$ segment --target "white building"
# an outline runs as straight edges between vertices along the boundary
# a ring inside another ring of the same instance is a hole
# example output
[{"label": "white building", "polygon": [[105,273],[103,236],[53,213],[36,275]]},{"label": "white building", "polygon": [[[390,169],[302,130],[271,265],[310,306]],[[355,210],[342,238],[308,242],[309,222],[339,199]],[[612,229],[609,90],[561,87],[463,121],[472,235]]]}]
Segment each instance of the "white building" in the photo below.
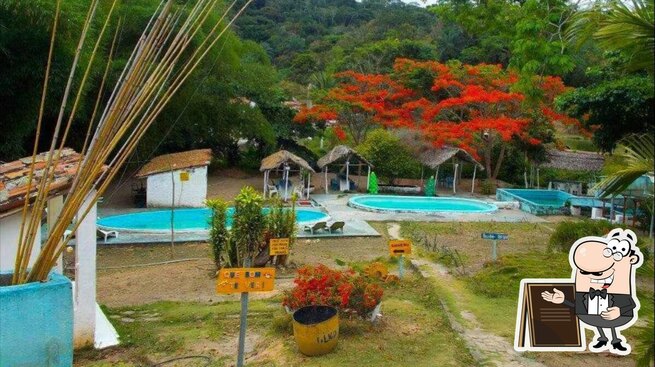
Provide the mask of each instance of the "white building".
[{"label": "white building", "polygon": [[[98,349],[118,344],[118,334],[96,303],[96,248],[97,244],[96,217],[97,209],[94,203],[88,214],[77,228],[75,235],[75,253],[73,297],[74,313],[74,347],[93,345]],[[27,180],[30,170],[31,156],[11,162],[0,164],[0,272],[13,272],[15,258],[18,247],[24,199],[27,191]],[[46,224],[48,229],[52,228],[63,207],[64,199],[74,179],[81,156],[71,149],[66,148],[61,151],[61,158],[55,169],[54,180],[50,186],[47,205],[43,213],[44,219],[42,224]],[[35,161],[34,181],[38,183],[43,175],[47,159],[47,153],[38,154]],[[42,242],[42,233],[48,235],[47,232],[38,231],[35,237],[29,264],[33,264],[39,254]],[[38,186],[33,182],[30,195],[31,199],[36,196]],[[53,271],[60,273],[64,273],[61,259]],[[84,204],[80,210],[81,215],[89,206]],[[96,192],[90,192],[89,197],[93,196]]]},{"label": "white building", "polygon": [[146,198],[148,207],[203,207],[207,196],[207,167],[211,161],[212,153],[210,149],[201,149],[184,152],[169,154],[156,157],[147,164],[137,173],[136,178],[146,178]]}]

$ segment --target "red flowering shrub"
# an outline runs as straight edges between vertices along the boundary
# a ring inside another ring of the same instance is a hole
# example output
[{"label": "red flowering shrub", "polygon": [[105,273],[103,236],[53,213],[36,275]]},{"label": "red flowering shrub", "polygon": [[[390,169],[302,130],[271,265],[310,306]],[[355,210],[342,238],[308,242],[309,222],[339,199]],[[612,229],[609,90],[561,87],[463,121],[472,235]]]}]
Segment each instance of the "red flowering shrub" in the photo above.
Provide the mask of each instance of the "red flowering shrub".
[{"label": "red flowering shrub", "polygon": [[347,138],[346,132],[341,128],[342,127],[338,125],[333,128],[333,129],[336,136],[339,141],[344,142]]},{"label": "red flowering shrub", "polygon": [[346,313],[351,313],[363,317],[369,314],[381,300],[383,293],[382,287],[369,278],[361,276],[351,270],[341,271],[331,269],[324,265],[320,264],[316,266],[305,266],[299,269],[297,277],[294,281],[295,287],[291,290],[284,293],[283,305],[293,310],[306,306],[315,305],[326,305],[335,307]]}]

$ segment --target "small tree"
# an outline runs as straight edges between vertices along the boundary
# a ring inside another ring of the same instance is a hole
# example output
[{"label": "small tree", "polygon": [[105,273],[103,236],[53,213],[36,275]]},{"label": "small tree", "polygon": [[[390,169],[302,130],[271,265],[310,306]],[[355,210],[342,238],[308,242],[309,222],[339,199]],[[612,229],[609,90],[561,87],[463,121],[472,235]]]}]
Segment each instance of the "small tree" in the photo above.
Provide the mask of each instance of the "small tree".
[{"label": "small tree", "polygon": [[206,200],[206,205],[211,209],[211,216],[209,220],[209,239],[215,264],[219,270],[222,266],[222,259],[225,258],[230,262],[228,251],[230,244],[230,234],[227,228],[226,219],[227,221],[227,204],[224,200],[216,199]]},{"label": "small tree", "polygon": [[424,192],[425,192],[425,196],[435,196],[435,180],[434,176],[430,176],[425,185]]},{"label": "small tree", "polygon": [[378,181],[375,172],[371,172],[371,174],[369,180],[369,190],[368,190],[370,194],[378,194]]},{"label": "small tree", "polygon": [[[285,208],[283,202],[278,198],[274,198],[271,204],[267,222],[267,241],[273,238],[289,238],[289,244],[290,248],[294,244],[296,236],[296,214],[295,209],[296,199],[295,194],[292,199],[292,205],[290,209]],[[276,263],[278,264],[286,264],[287,256],[278,256]]]},{"label": "small tree", "polygon": [[250,266],[256,252],[263,241],[263,237],[266,226],[266,218],[262,210],[263,197],[252,188],[247,186],[241,189],[239,194],[235,199],[235,209],[232,229],[233,241],[236,251],[238,266]]}]

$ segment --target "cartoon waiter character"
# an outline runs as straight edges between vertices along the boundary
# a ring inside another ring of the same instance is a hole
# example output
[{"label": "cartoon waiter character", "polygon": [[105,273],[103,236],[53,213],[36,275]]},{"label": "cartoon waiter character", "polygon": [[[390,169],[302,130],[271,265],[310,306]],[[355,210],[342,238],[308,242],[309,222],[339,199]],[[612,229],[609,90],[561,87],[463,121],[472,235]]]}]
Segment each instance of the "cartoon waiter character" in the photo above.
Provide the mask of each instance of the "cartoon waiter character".
[{"label": "cartoon waiter character", "polygon": [[[629,327],[636,321],[639,304],[635,290],[635,271],[643,262],[643,257],[636,244],[637,238],[633,230],[613,229],[606,237],[584,237],[575,242],[570,251],[569,258],[572,269],[572,277],[575,283],[575,299],[566,299],[563,292],[554,287],[553,292],[545,291],[540,294],[544,300],[557,304],[564,304],[574,309],[577,317],[589,328],[595,330],[595,342],[588,348],[595,353],[608,349],[613,353],[625,355],[630,353],[631,348],[619,331]],[[611,334],[611,341],[606,333],[607,328]]]}]

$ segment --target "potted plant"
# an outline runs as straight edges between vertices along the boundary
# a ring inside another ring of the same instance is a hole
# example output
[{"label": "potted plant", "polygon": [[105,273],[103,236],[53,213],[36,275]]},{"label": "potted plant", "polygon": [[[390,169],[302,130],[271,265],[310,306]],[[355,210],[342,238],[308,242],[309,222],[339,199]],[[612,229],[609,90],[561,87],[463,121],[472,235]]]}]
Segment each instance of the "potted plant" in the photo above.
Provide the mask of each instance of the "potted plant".
[{"label": "potted plant", "polygon": [[339,333],[339,318],[338,311],[334,306],[321,305],[303,306],[293,313],[293,333],[300,352],[305,355],[310,356],[316,356],[326,354],[332,351],[337,345]]},{"label": "potted plant", "polygon": [[[314,324],[321,324],[332,320],[317,316],[312,318],[307,316],[307,312],[320,312],[305,309],[320,306],[323,317],[328,314],[324,307],[334,308],[340,314],[350,317],[355,317],[373,321],[378,314],[384,289],[374,279],[360,275],[352,270],[341,271],[332,269],[322,264],[315,266],[304,266],[298,270],[298,274],[294,281],[296,287],[284,293],[283,304],[288,312],[294,314],[294,335],[302,353],[306,354],[304,350],[309,350],[309,354],[316,350],[325,351],[320,342],[322,336],[326,329],[322,327],[313,327],[307,324],[308,320],[315,320]],[[315,345],[311,346],[308,341],[308,334],[313,331]],[[336,346],[336,339],[338,339],[338,328],[333,341],[332,347]],[[328,339],[332,342],[332,336]]]}]

